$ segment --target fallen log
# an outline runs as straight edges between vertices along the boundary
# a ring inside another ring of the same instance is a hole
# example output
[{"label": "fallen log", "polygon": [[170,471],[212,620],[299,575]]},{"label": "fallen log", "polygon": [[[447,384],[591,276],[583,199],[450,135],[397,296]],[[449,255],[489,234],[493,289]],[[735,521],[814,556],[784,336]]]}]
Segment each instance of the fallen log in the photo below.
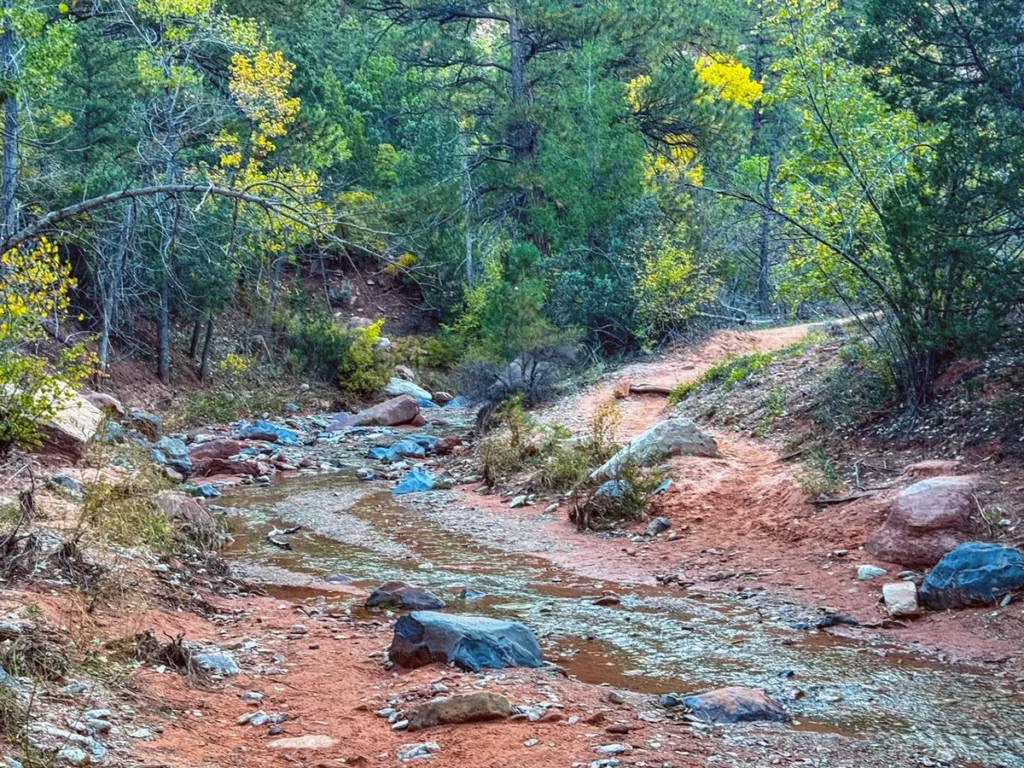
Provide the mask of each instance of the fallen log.
[{"label": "fallen log", "polygon": [[644,384],[632,384],[627,380],[623,380],[616,386],[614,395],[618,399],[624,399],[630,395],[655,395],[667,397],[671,395],[673,388],[658,385]]}]

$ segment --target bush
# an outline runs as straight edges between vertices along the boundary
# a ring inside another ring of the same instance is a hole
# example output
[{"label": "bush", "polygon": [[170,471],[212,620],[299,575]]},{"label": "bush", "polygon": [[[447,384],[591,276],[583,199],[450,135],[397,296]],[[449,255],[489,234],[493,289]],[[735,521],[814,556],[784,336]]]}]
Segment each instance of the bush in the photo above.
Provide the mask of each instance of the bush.
[{"label": "bush", "polygon": [[564,438],[572,435],[567,431],[563,434],[556,432],[551,445],[541,449],[544,457],[539,480],[543,486],[556,491],[565,491],[573,489],[588,481],[591,473],[615,454],[620,447],[615,438],[620,416],[614,399],[596,409],[592,421],[590,435],[578,440]]},{"label": "bush", "polygon": [[[630,460],[623,467],[618,477],[586,495],[578,493],[574,496],[573,504],[569,511],[569,517],[580,530],[597,530],[610,528],[625,520],[644,520],[654,492],[665,479],[664,474],[654,469],[642,467]],[[619,490],[618,495],[604,494],[599,491],[614,481]]]},{"label": "bush", "polygon": [[391,377],[393,367],[387,354],[378,348],[384,321],[380,320],[368,328],[352,330],[342,328],[329,316],[315,315],[302,318],[292,337],[292,360],[295,367],[323,381],[335,381],[345,395],[358,398],[373,393],[385,385]]}]

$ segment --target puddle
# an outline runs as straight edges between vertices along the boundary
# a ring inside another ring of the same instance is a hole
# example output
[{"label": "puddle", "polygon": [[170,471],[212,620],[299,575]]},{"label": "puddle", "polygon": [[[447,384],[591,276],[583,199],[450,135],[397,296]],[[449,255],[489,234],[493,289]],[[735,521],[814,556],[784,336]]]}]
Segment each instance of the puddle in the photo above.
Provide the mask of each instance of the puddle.
[{"label": "puddle", "polygon": [[[452,521],[453,511],[439,495],[435,506],[424,506],[425,495],[406,508],[378,485],[356,483],[351,475],[339,474],[292,479],[268,488],[239,488],[226,494],[222,503],[238,510],[232,521],[236,540],[226,553],[245,577],[263,582],[270,593],[295,602],[321,597],[357,608],[362,601],[345,592],[353,586],[371,590],[386,580],[399,579],[423,585],[446,600],[449,610],[520,620],[537,634],[548,658],[582,680],[650,694],[688,693],[726,685],[761,686],[786,705],[803,730],[881,740],[901,739],[929,753],[952,752],[964,763],[1021,766],[1024,743],[1020,731],[1024,697],[1020,684],[994,677],[983,667],[945,665],[879,644],[793,630],[786,623],[738,596],[692,597],[675,588],[598,581],[551,565],[547,560],[493,546],[494,540],[511,535],[481,511],[468,529]],[[299,524],[304,530],[288,538],[294,549],[285,551],[267,542],[266,533]],[[606,590],[620,595],[622,605],[603,607],[592,604]],[[484,599],[467,602],[455,597],[463,585],[485,594]],[[331,573],[351,577],[353,585],[337,587],[324,582]],[[503,541],[513,550],[525,548],[526,542]]]}]

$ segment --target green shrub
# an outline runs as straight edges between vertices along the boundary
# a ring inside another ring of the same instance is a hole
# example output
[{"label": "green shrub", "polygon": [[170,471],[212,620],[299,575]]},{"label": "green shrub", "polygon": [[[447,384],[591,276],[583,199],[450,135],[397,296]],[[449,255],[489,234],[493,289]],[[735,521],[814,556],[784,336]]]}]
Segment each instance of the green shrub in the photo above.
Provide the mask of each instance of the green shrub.
[{"label": "green shrub", "polygon": [[597,488],[590,494],[575,494],[569,513],[570,518],[580,530],[599,530],[613,527],[618,523],[625,520],[643,520],[646,516],[654,492],[664,481],[665,475],[655,469],[642,467],[633,461],[628,461],[614,480],[619,484],[621,495],[616,496],[599,494]]},{"label": "green shrub", "polygon": [[590,434],[581,439],[573,440],[568,430],[554,428],[551,440],[542,446],[541,452],[544,457],[539,480],[542,485],[555,491],[565,491],[576,488],[587,481],[591,473],[614,455],[620,447],[615,438],[620,417],[613,399],[596,409],[592,421]]},{"label": "green shrub", "polygon": [[785,415],[785,408],[787,396],[786,390],[780,387],[774,387],[764,399],[763,404],[764,412],[759,421],[756,432],[758,437],[765,437],[772,429],[777,421]]},{"label": "green shrub", "polygon": [[293,367],[323,381],[335,381],[344,394],[354,397],[362,397],[378,390],[385,385],[391,376],[393,367],[388,355],[377,347],[384,321],[380,320],[368,328],[351,330],[340,327],[331,316],[313,315],[300,318],[292,335],[291,363]]}]

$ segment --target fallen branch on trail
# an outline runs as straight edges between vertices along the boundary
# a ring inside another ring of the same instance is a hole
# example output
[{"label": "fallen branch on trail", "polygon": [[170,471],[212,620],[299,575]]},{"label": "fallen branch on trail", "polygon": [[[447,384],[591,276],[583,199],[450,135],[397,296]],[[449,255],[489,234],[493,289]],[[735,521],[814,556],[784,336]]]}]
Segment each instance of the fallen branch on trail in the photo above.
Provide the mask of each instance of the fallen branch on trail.
[{"label": "fallen branch on trail", "polygon": [[666,397],[670,396],[673,390],[672,388],[658,385],[641,384],[635,385],[631,384],[628,380],[623,380],[617,386],[615,390],[615,397],[618,399],[624,399],[631,395],[654,395]]}]

